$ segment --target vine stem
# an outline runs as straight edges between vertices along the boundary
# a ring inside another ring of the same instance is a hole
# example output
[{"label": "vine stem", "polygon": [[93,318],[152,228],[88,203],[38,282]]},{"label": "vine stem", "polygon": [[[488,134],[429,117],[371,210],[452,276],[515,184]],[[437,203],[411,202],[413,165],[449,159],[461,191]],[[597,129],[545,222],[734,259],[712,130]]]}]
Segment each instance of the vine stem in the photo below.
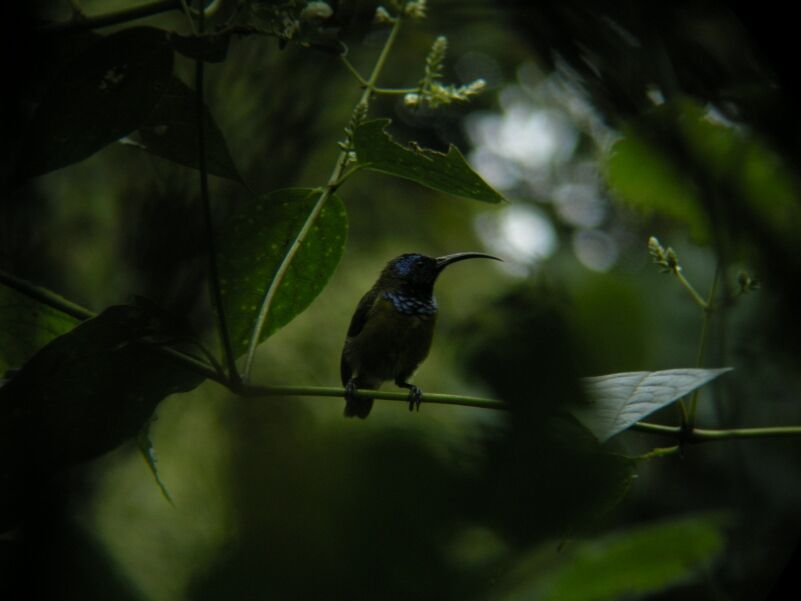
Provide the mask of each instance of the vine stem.
[{"label": "vine stem", "polygon": [[[209,289],[217,318],[219,334],[225,362],[228,370],[228,376],[235,385],[241,381],[236,365],[235,358],[226,319],[220,283],[208,180],[208,176],[206,154],[204,86],[204,63],[199,58],[196,62],[196,123],[198,138],[198,168],[206,238],[208,247]],[[202,9],[203,0],[197,0],[200,8],[198,12],[198,32],[204,33],[205,15]]]},{"label": "vine stem", "polygon": [[[696,364],[698,368],[703,366],[707,345],[710,320],[714,305],[714,301],[720,276],[720,265],[718,265],[715,272],[710,292],[708,298],[704,303],[703,308],[703,319]],[[689,427],[693,429],[695,421],[699,390],[696,388],[691,397],[689,415]]]},{"label": "vine stem", "polygon": [[[342,182],[344,173],[349,161],[349,153],[344,150],[339,154],[334,168],[325,187],[321,191],[315,204],[306,219],[300,231],[293,241],[281,262],[265,294],[251,334],[243,374],[243,382],[249,382],[256,350],[271,307],[278,289],[282,283],[295,256],[308,235],[326,203],[336,189]],[[368,105],[376,83],[383,69],[400,27],[401,19],[396,19],[369,78],[366,82],[364,91],[355,109]]]},{"label": "vine stem", "polygon": [[631,430],[652,434],[656,434],[678,439],[688,443],[699,443],[723,440],[751,438],[793,437],[801,435],[801,426],[787,426],[752,428],[718,429],[709,429],[695,428],[691,430],[683,431],[681,427],[664,425],[645,422],[639,422],[631,426]]},{"label": "vine stem", "polygon": [[709,307],[708,303],[705,301],[683,274],[680,268],[674,270],[675,275],[681,284],[687,291],[693,299],[703,310],[707,310]]},{"label": "vine stem", "polygon": [[[265,397],[290,396],[343,398],[345,389],[337,387],[289,386],[234,386],[226,377],[215,370],[213,366],[192,356],[172,348],[153,345],[153,349],[181,366],[221,385],[237,395],[256,398]],[[649,434],[664,436],[692,443],[708,442],[731,439],[745,439],[801,436],[801,426],[746,428],[719,430],[697,428],[685,433],[680,427],[643,422],[638,422],[629,429]],[[76,319],[83,320],[94,317],[95,313],[52,292],[0,270],[0,284],[5,286]],[[460,395],[425,393],[422,398],[425,403],[461,406],[493,410],[508,410],[508,404],[498,400]],[[408,393],[360,389],[355,392],[355,396],[408,403]]]}]

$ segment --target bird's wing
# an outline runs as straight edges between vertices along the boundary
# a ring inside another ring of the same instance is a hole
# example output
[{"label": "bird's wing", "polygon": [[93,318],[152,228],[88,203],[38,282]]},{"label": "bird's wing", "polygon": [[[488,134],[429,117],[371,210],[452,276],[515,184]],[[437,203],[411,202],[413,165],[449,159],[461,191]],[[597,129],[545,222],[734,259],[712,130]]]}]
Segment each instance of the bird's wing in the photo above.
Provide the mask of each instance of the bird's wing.
[{"label": "bird's wing", "polygon": [[358,335],[362,330],[367,320],[370,311],[377,297],[377,293],[374,289],[370,289],[362,298],[358,304],[353,316],[347,333],[347,337],[341,358],[340,367],[341,379],[343,386],[347,384],[351,377],[352,373],[352,369],[347,357],[348,347],[350,343],[350,339]]},{"label": "bird's wing", "polygon": [[374,304],[378,294],[375,289],[370,289],[362,298],[358,304],[351,321],[347,334],[348,338],[357,336],[362,330],[367,320],[370,311]]}]

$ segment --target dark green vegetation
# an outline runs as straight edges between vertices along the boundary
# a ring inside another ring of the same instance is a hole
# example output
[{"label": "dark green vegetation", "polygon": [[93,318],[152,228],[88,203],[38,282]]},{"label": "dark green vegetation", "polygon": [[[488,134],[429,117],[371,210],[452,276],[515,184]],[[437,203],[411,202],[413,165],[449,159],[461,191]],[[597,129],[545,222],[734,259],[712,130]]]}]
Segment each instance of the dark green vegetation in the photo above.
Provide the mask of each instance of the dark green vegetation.
[{"label": "dark green vegetation", "polygon": [[[801,529],[801,391],[798,383],[801,291],[801,154],[795,82],[775,35],[722,3],[470,2],[334,2],[219,1],[202,14],[182,2],[51,2],[9,10],[5,73],[16,93],[4,96],[0,271],[0,597],[24,585],[24,598],[135,599],[763,599],[787,564]],[[338,357],[354,306],[388,259],[409,251],[440,257],[466,248],[504,256],[503,269],[488,261],[444,272],[437,285],[441,315],[430,356],[412,380],[426,392],[420,413],[407,413],[405,390],[358,391],[377,400],[368,421],[343,419]]]}]

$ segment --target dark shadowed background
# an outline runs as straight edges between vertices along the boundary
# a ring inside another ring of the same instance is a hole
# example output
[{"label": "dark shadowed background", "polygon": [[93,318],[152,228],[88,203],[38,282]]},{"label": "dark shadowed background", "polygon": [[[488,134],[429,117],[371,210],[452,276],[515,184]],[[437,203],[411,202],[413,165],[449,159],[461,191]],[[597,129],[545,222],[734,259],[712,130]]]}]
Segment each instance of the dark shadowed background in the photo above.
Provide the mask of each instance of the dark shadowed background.
[{"label": "dark shadowed background", "polygon": [[[345,420],[341,398],[239,398],[212,382],[162,400],[150,430],[161,478],[175,504],[166,501],[133,440],[40,479],[38,447],[24,432],[3,447],[4,459],[19,467],[32,491],[4,519],[0,547],[0,598],[183,600],[252,599],[689,599],[764,600],[793,556],[801,529],[801,438],[733,440],[686,446],[682,453],[639,462],[634,457],[674,442],[651,434],[627,431],[603,445],[561,409],[583,396],[580,378],[608,373],[696,366],[703,315],[676,279],[651,262],[646,243],[651,235],[675,249],[686,277],[706,297],[716,276],[719,309],[710,320],[705,365],[736,368],[700,394],[697,420],[705,428],[801,425],[798,306],[801,301],[801,129],[790,19],[762,4],[745,13],[722,2],[543,2],[431,0],[426,20],[405,23],[379,84],[384,87],[416,86],[435,36],[448,36],[445,81],[461,84],[484,78],[486,91],[471,102],[432,109],[406,107],[401,96],[378,96],[369,114],[390,117],[393,137],[443,151],[455,143],[482,177],[511,201],[495,206],[456,198],[376,173],[358,173],[340,189],[350,225],[343,258],[328,285],[308,309],[259,347],[254,383],[338,386],[339,355],[353,309],[388,259],[411,250],[433,256],[471,250],[499,254],[506,262],[465,262],[448,270],[436,285],[440,311],[433,350],[413,380],[425,391],[499,398],[511,404],[509,413],[425,404],[412,415],[403,403],[378,400],[368,420]],[[37,2],[5,18],[3,127],[0,269],[41,285],[96,312],[142,295],[184,322],[216,351],[206,283],[206,244],[197,171],[142,151],[126,138],[80,162],[33,177],[25,171],[37,132],[32,116],[91,38],[90,33],[41,33],[45,22],[70,20],[69,1]],[[219,226],[254,195],[282,188],[325,185],[339,150],[336,144],[362,90],[334,55],[263,35],[234,36],[224,62],[206,64],[206,101],[244,184],[212,176],[213,217]],[[387,32],[372,24],[376,2],[340,0],[328,23],[348,46],[351,63],[367,74]],[[7,318],[17,298],[0,291],[0,371],[17,367],[46,342],[47,314],[29,323]],[[103,36],[135,24],[189,33],[181,10],[95,31]],[[119,374],[108,407],[134,387],[140,358],[135,355]],[[82,0],[86,15],[104,14],[145,2]],[[193,87],[195,63],[177,53],[173,73]],[[244,3],[225,2],[206,28],[222,25]],[[679,411],[670,405],[651,420],[676,426]],[[73,400],[67,394],[51,419],[68,421]],[[740,294],[739,271],[760,282],[759,289]],[[46,381],[57,367],[45,366],[36,376]],[[92,380],[76,363],[75,380]],[[6,597],[19,584],[26,593]]]}]

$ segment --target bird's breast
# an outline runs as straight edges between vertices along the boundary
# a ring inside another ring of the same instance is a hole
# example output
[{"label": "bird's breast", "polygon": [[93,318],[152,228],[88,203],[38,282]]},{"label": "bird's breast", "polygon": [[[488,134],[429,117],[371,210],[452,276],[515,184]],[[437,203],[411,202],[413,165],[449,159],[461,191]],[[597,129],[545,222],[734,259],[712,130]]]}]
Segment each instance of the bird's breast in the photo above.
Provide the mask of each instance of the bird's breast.
[{"label": "bird's breast", "polygon": [[415,303],[406,298],[393,297],[393,293],[385,293],[377,299],[370,312],[365,326],[358,335],[350,339],[346,345],[346,355],[357,373],[383,380],[390,380],[404,373],[412,371],[427,355],[432,341],[436,316],[436,303]]}]

